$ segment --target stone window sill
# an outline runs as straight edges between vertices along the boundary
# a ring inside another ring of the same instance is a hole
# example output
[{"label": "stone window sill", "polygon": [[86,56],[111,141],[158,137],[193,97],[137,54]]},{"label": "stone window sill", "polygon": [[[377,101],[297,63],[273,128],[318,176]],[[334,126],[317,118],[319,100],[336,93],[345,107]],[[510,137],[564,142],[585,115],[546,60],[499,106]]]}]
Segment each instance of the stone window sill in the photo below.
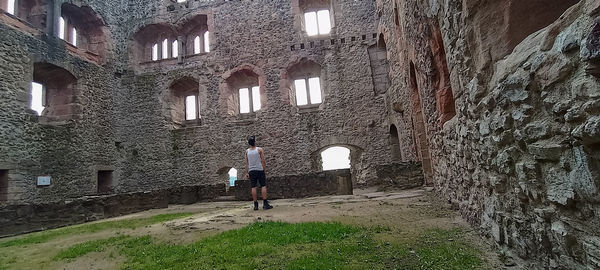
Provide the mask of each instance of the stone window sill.
[{"label": "stone window sill", "polygon": [[167,58],[165,59],[161,59],[154,61],[151,60],[149,61],[142,62],[140,63],[141,65],[146,67],[147,66],[151,67],[154,66],[161,66],[164,64],[177,64],[178,60],[178,58]]},{"label": "stone window sill", "polygon": [[200,118],[201,119],[191,120],[186,120],[183,122],[177,122],[173,124],[177,127],[174,129],[178,130],[183,129],[196,128],[202,126],[202,119]]},{"label": "stone window sill", "polygon": [[308,105],[298,106],[296,107],[299,113],[304,113],[320,111],[321,109],[321,105],[323,104],[310,104],[312,105]]}]

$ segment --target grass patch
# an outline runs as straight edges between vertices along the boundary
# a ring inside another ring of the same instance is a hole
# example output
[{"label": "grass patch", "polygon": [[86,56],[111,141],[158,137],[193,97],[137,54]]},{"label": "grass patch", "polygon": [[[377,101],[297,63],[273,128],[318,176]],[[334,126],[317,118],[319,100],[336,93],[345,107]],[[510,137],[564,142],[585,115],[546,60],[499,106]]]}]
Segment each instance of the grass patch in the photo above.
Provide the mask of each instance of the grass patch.
[{"label": "grass patch", "polygon": [[21,246],[31,244],[35,244],[44,243],[61,236],[96,232],[109,229],[132,229],[176,219],[190,216],[194,213],[173,213],[171,214],[163,214],[154,216],[147,218],[110,221],[73,226],[33,233],[22,236],[6,241],[0,242],[0,248],[7,247]]},{"label": "grass patch", "polygon": [[429,230],[413,240],[383,241],[375,239],[374,234],[393,234],[387,227],[372,227],[368,228],[345,225],[340,223],[305,223],[293,224],[278,222],[259,222],[237,230],[227,231],[192,244],[184,245],[161,243],[149,236],[137,237],[122,236],[79,244],[62,251],[55,258],[56,260],[76,258],[92,252],[102,251],[111,246],[127,259],[123,269],[308,269],[476,269],[481,263],[478,251],[461,240],[462,232],[458,230]]}]

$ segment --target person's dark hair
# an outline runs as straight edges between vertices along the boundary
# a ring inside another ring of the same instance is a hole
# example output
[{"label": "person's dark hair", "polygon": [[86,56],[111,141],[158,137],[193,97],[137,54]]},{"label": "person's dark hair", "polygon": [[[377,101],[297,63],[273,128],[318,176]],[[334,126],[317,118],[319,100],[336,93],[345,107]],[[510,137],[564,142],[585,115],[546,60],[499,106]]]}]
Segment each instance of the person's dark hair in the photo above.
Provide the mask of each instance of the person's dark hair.
[{"label": "person's dark hair", "polygon": [[251,146],[255,146],[255,138],[256,137],[252,136],[248,139],[248,144]]}]

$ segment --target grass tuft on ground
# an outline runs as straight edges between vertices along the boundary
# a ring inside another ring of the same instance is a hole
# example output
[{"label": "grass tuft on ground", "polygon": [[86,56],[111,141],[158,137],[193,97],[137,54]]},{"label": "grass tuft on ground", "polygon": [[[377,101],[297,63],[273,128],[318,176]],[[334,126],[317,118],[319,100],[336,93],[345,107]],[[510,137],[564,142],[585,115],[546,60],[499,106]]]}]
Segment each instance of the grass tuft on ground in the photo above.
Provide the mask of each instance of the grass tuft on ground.
[{"label": "grass tuft on ground", "polygon": [[108,246],[113,247],[127,259],[123,269],[283,269],[409,269],[474,269],[481,265],[480,253],[462,240],[462,232],[458,230],[426,230],[415,239],[398,239],[394,241],[375,240],[375,234],[393,234],[389,229],[377,227],[369,228],[346,225],[339,223],[319,223],[315,222],[294,224],[278,222],[257,222],[241,229],[228,231],[188,245],[167,244],[156,241],[151,236],[137,237],[123,236],[91,241],[73,246],[60,252],[55,256],[54,260],[74,259],[92,252],[104,251]]},{"label": "grass tuft on ground", "polygon": [[43,243],[47,242],[58,237],[76,234],[91,233],[109,229],[134,229],[136,228],[186,217],[193,215],[193,213],[173,213],[171,214],[163,214],[154,216],[147,218],[110,221],[80,225],[56,229],[33,233],[21,236],[5,241],[0,241],[0,248]]}]

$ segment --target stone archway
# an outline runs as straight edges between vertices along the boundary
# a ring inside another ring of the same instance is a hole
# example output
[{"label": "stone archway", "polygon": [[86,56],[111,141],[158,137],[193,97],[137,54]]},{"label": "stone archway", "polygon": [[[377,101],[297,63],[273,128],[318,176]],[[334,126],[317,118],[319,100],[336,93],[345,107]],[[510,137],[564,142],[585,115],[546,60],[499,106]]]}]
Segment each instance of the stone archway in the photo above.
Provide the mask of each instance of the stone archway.
[{"label": "stone archway", "polygon": [[323,146],[316,150],[311,153],[312,171],[323,171],[323,161],[322,152],[330,148],[335,147],[342,147],[347,149],[350,151],[349,156],[350,161],[349,168],[351,172],[353,185],[357,185],[357,177],[361,172],[363,168],[362,159],[362,154],[364,150],[360,147],[355,145],[341,143],[337,143]]}]

